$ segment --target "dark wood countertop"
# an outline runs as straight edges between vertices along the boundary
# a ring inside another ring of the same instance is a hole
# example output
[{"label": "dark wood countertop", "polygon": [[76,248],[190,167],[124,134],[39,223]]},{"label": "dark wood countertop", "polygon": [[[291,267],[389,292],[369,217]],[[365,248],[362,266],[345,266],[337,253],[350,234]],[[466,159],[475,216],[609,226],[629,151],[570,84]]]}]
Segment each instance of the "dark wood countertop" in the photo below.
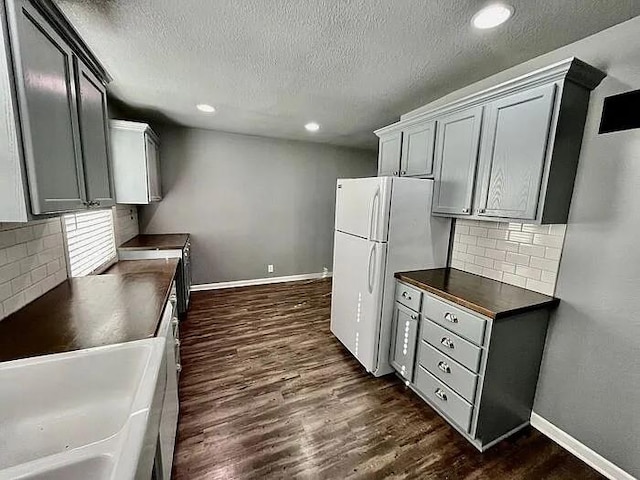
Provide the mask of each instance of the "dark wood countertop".
[{"label": "dark wood countertop", "polygon": [[164,250],[181,249],[185,247],[190,235],[186,233],[177,233],[175,234],[144,234],[138,235],[118,247],[119,249],[132,250],[144,250],[155,249]]},{"label": "dark wood countertop", "polygon": [[[112,267],[114,274],[107,274],[69,279],[13,314],[0,321],[0,361],[4,361],[76,350],[143,339],[155,336],[175,275],[179,259],[163,259],[119,262],[126,265]],[[140,262],[138,266],[128,265]]]},{"label": "dark wood countertop", "polygon": [[496,319],[536,309],[555,307],[559,303],[559,299],[494,280],[452,268],[435,269],[405,272],[399,272],[395,274],[396,278],[406,283],[434,294],[452,302],[470,309],[483,315]]}]

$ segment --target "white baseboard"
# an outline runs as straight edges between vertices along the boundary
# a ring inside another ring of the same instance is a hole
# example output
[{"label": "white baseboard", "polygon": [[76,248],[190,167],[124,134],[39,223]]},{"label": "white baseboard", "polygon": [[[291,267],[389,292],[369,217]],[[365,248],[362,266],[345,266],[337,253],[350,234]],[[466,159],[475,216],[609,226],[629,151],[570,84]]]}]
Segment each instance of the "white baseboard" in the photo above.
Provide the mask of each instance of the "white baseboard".
[{"label": "white baseboard", "polygon": [[191,285],[191,292],[241,287],[270,284],[306,280],[318,279],[332,277],[332,272],[321,272],[319,273],[313,273],[287,276],[273,277],[246,280],[212,283]]},{"label": "white baseboard", "polygon": [[542,417],[534,412],[532,412],[530,422],[532,426],[570,452],[603,475],[612,480],[637,480],[637,479],[577,440]]}]

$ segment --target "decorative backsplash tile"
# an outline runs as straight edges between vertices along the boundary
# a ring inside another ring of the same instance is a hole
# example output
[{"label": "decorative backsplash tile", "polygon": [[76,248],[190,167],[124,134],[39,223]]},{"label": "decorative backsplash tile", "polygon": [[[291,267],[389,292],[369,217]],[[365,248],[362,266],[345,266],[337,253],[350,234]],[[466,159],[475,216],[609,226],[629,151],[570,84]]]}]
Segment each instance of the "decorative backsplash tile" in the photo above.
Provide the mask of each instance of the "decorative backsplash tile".
[{"label": "decorative backsplash tile", "polygon": [[53,288],[62,282],[67,278],[67,271],[60,217],[23,223],[0,223],[0,319],[4,318]]},{"label": "decorative backsplash tile", "polygon": [[114,207],[116,246],[119,246],[139,234],[138,215],[136,205],[127,205],[119,204]]},{"label": "decorative backsplash tile", "polygon": [[567,225],[534,225],[515,223],[504,223],[467,220],[456,220],[451,266],[458,269],[515,285],[549,295],[554,294],[561,253]]}]

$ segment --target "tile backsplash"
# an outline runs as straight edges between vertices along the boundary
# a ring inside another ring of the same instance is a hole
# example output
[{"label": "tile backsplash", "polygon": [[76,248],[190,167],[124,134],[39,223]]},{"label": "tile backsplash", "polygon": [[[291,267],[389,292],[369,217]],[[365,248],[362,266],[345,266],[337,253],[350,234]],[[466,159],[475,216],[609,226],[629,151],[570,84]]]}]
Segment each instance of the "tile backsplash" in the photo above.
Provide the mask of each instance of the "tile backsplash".
[{"label": "tile backsplash", "polygon": [[136,205],[130,205],[118,204],[114,209],[116,245],[119,246],[139,234],[138,215]]},{"label": "tile backsplash", "polygon": [[60,217],[23,223],[0,223],[0,319],[7,316],[64,281],[67,277],[67,272],[62,230]]},{"label": "tile backsplash", "polygon": [[559,264],[567,225],[533,225],[517,223],[505,223],[465,220],[456,220],[451,266],[455,268],[549,295],[554,295]]}]

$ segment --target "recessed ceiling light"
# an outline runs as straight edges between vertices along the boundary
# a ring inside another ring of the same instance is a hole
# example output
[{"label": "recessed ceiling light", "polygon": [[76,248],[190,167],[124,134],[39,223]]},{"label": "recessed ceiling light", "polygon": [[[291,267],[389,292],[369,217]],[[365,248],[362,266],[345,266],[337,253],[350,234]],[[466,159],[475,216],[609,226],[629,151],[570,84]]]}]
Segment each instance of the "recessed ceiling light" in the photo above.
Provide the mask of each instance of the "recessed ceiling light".
[{"label": "recessed ceiling light", "polygon": [[320,125],[318,123],[314,122],[310,122],[305,125],[305,129],[310,132],[316,132],[320,129]]},{"label": "recessed ceiling light", "polygon": [[492,4],[482,9],[473,16],[472,23],[477,29],[488,29],[493,28],[507,21],[512,15],[514,10],[511,6],[504,4],[498,3],[496,4]]},{"label": "recessed ceiling light", "polygon": [[196,108],[202,112],[207,113],[213,113],[216,111],[214,107],[210,105],[206,104],[200,104],[196,105]]}]

